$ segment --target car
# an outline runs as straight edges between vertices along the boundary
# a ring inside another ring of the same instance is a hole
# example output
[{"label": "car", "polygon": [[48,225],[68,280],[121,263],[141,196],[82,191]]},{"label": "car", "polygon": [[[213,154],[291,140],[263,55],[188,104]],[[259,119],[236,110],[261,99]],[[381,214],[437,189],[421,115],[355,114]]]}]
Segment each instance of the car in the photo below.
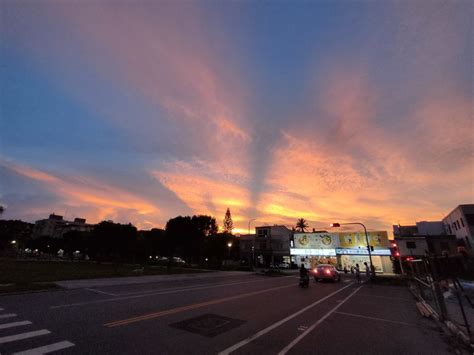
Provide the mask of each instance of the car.
[{"label": "car", "polygon": [[280,263],[279,265],[278,263],[278,268],[283,269],[288,269],[290,268],[290,264],[286,263]]},{"label": "car", "polygon": [[313,268],[312,271],[312,276],[313,274],[315,282],[322,280],[332,280],[337,282],[340,281],[341,277],[338,271],[333,265],[327,264],[320,264]]}]

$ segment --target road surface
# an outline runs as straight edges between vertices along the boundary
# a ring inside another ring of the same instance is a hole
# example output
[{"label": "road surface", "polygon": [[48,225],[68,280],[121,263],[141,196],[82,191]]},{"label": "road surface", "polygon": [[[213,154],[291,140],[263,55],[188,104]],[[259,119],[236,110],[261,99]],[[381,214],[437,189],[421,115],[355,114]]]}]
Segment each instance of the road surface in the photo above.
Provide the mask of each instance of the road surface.
[{"label": "road surface", "polygon": [[447,354],[454,352],[434,322],[422,318],[417,312],[412,296],[406,288],[391,286],[374,286],[356,283],[349,277],[338,283],[311,283],[308,289],[299,289],[297,276],[268,277],[251,274],[219,274],[185,280],[164,280],[139,284],[100,286],[100,282],[92,287],[0,297],[0,354],[22,353],[33,354],[53,352],[57,354],[285,354]]}]

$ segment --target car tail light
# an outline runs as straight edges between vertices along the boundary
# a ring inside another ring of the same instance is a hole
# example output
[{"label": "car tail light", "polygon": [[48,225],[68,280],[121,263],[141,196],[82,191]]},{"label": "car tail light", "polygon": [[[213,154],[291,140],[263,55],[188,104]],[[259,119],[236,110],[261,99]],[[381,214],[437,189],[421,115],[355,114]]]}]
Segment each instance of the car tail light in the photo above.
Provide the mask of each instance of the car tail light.
[{"label": "car tail light", "polygon": [[325,270],[326,274],[331,274],[331,270],[329,269],[327,269]]}]

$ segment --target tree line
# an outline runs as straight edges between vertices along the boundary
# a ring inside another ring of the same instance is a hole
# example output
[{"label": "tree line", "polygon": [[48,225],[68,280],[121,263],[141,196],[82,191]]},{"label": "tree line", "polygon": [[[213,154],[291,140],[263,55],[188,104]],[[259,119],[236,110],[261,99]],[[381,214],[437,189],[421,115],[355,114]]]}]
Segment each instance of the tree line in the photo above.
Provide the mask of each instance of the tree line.
[{"label": "tree line", "polygon": [[[32,229],[32,225],[22,221],[1,221],[5,228],[0,228],[0,249],[8,247],[14,235],[20,238],[18,245],[44,253],[57,255],[59,250],[63,251],[65,257],[72,257],[77,252],[91,260],[104,261],[139,262],[154,260],[158,257],[168,257],[169,261],[174,257],[180,257],[190,264],[222,265],[222,260],[229,258],[238,259],[238,239],[232,235],[232,223],[230,214],[226,215],[227,229],[220,233],[215,218],[207,215],[180,216],[170,219],[167,223],[165,229],[154,228],[148,231],[138,231],[136,227],[131,224],[123,224],[106,221],[100,222],[90,232],[78,231],[72,231],[65,233],[60,239],[46,236],[34,239],[20,235],[16,232],[12,234],[13,226]],[[228,248],[229,242],[233,247]]]}]

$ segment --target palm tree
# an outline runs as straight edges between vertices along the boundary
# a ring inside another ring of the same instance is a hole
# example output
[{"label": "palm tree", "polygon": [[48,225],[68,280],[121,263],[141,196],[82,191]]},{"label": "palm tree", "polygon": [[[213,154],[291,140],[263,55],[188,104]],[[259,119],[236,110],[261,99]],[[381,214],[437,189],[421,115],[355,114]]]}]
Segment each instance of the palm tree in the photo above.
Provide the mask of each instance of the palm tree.
[{"label": "palm tree", "polygon": [[309,226],[307,222],[304,218],[301,218],[297,220],[296,226],[296,230],[300,232],[305,232],[308,227]]}]

